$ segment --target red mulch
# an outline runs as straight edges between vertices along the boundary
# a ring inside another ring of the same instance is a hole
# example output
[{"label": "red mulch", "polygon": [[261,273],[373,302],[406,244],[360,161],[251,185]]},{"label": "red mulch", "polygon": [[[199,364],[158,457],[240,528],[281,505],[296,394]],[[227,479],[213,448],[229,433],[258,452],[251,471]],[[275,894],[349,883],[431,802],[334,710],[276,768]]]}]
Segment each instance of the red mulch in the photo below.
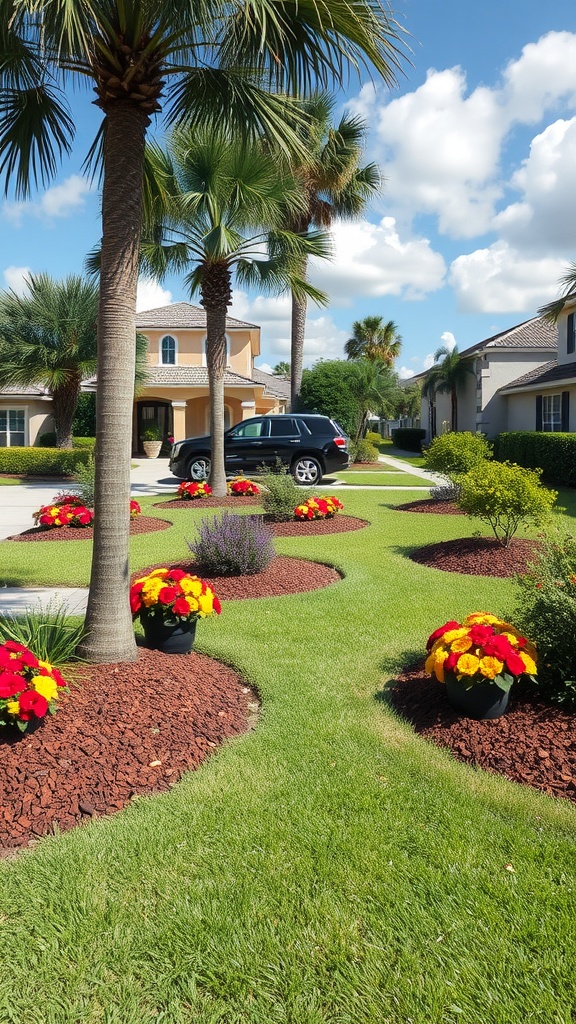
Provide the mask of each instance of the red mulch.
[{"label": "red mulch", "polygon": [[272,529],[275,536],[285,537],[290,536],[315,536],[360,530],[370,525],[368,521],[356,517],[341,515],[337,515],[331,518],[316,520],[292,520],[284,522],[275,522],[263,515],[264,522]]},{"label": "red mulch", "polygon": [[[333,568],[324,564],[302,559],[277,555],[264,571],[250,576],[215,576],[204,570],[198,562],[184,561],[162,563],[167,567],[183,569],[199,576],[208,581],[221,601],[269,597],[304,592],[328,586],[340,580],[342,576]],[[132,581],[161,566],[157,564],[140,570],[132,575]]]},{"label": "red mulch", "polygon": [[195,508],[237,508],[250,505],[255,506],[260,505],[260,500],[258,495],[250,495],[242,496],[232,495],[220,497],[209,496],[193,499],[179,499],[177,498],[166,501],[154,503],[154,507],[158,508],[175,509],[185,510]]},{"label": "red mulch", "polygon": [[395,682],[389,692],[390,701],[395,709],[412,724],[416,732],[440,746],[449,748],[458,760],[500,774],[513,781],[531,786],[552,795],[566,798],[576,802],[576,745],[575,716],[543,701],[535,694],[512,687],[509,708],[501,718],[479,721],[464,717],[450,707],[443,685],[419,668],[405,671]]},{"label": "red mulch", "polygon": [[[51,541],[66,541],[89,540],[93,539],[94,531],[92,527],[77,527],[65,526],[56,528],[46,529],[39,527],[35,527],[21,533],[7,538],[12,541],[24,542]],[[154,517],[140,515],[130,521],[130,536],[165,530],[172,526],[171,522]]]},{"label": "red mulch", "polygon": [[410,553],[410,558],[417,563],[445,571],[466,574],[506,578],[525,572],[530,562],[534,561],[540,547],[539,542],[525,539],[513,539],[508,548],[504,548],[492,537],[469,537],[429,544]]},{"label": "red mulch", "polygon": [[2,766],[0,781],[0,852],[27,845],[38,837],[56,830],[67,830],[82,820],[123,809],[135,795],[166,790],[177,782],[185,770],[196,767],[225,739],[245,731],[256,708],[256,697],[231,668],[200,654],[170,655],[141,648],[136,663],[82,666],[80,683],[61,699],[58,713],[45,719],[35,732],[21,736],[6,727],[0,731],[0,755]]},{"label": "red mulch", "polygon": [[464,515],[456,503],[448,501],[438,501],[431,499],[423,499],[394,506],[395,510],[419,513],[446,514],[451,514]]}]

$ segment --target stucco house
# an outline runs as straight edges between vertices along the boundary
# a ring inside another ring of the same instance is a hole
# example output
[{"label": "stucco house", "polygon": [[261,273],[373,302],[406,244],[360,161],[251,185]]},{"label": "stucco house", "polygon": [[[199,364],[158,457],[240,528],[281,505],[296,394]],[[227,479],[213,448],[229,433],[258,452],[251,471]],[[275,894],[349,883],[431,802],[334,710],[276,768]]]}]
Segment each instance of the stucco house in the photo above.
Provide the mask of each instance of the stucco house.
[{"label": "stucco house", "polygon": [[[529,416],[527,404],[521,413],[509,405],[509,389],[528,375],[542,373],[556,355],[558,344],[558,329],[544,317],[538,316],[488,338],[462,351],[460,355],[469,362],[471,369],[464,384],[457,392],[458,406],[458,430],[479,431],[491,437],[505,430],[538,429],[534,415]],[[421,426],[426,429],[428,439],[449,429],[451,420],[451,398],[449,392],[422,397]],[[426,373],[419,375],[418,379],[425,380]]]},{"label": "stucco house", "polygon": [[[133,451],[140,451],[142,433],[153,425],[158,426],[164,437],[172,435],[179,439],[209,432],[209,392],[205,350],[206,332],[206,316],[202,307],[182,302],[138,313],[137,329],[148,338],[148,381],[133,405]],[[225,373],[225,427],[257,414],[286,412],[290,400],[290,382],[254,368],[254,360],[260,355],[260,327],[228,316],[226,323],[227,365]],[[51,430],[50,398],[42,387],[0,392],[0,446],[33,445],[40,433]],[[85,390],[95,390],[96,380],[84,383]]]}]

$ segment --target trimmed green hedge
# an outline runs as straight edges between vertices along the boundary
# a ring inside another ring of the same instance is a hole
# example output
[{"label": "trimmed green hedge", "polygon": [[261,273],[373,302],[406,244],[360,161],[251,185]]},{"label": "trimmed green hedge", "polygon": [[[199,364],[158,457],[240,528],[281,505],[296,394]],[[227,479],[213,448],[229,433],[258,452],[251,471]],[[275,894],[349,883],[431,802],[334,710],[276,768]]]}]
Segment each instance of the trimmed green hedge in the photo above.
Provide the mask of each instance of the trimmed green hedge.
[{"label": "trimmed green hedge", "polygon": [[576,486],[576,433],[554,433],[535,431],[518,431],[498,434],[494,441],[494,456],[499,461],[509,461],[530,469],[542,468],[542,480],[551,483],[568,486]]},{"label": "trimmed green hedge", "polygon": [[0,448],[0,473],[33,476],[69,476],[73,474],[76,466],[80,463],[87,464],[91,457],[92,453],[90,449],[76,449],[70,450],[51,448],[25,447],[12,447],[8,448]]},{"label": "trimmed green hedge", "polygon": [[419,428],[396,428],[391,431],[393,444],[400,449],[418,452],[422,452],[422,443],[426,435],[426,430]]},{"label": "trimmed green hedge", "polygon": [[[36,447],[47,448],[52,447],[56,447],[56,434],[53,432],[46,432],[39,435],[36,442]],[[88,448],[92,450],[95,448],[96,438],[92,436],[73,436],[73,448]]]}]

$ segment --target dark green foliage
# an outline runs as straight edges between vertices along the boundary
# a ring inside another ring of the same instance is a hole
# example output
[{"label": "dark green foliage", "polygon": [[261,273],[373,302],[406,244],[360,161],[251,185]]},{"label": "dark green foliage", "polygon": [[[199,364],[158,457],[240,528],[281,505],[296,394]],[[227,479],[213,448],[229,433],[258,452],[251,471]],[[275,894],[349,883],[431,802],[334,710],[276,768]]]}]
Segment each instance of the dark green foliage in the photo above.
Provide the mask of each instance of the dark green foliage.
[{"label": "dark green foliage", "polygon": [[312,492],[297,485],[285,467],[277,466],[270,472],[266,472],[262,479],[261,503],[268,515],[276,521],[286,521],[294,519],[294,511],[297,506],[312,496]]},{"label": "dark green foliage", "polygon": [[341,360],[329,360],[317,362],[312,369],[304,369],[298,410],[325,415],[335,419],[349,435],[354,436],[361,416],[361,406],[353,391],[356,378],[355,364]]},{"label": "dark green foliage", "polygon": [[56,477],[73,475],[79,463],[87,464],[92,454],[89,450],[46,448],[13,447],[9,448],[0,448],[0,473],[36,476],[47,476]]},{"label": "dark green foliage", "polygon": [[187,542],[190,550],[199,563],[202,571],[216,575],[251,575],[264,571],[275,555],[272,531],[264,523],[260,515],[240,515],[226,511],[212,519],[204,518],[200,525],[198,538],[193,542]]},{"label": "dark green foliage", "polygon": [[392,439],[393,443],[397,448],[408,451],[422,452],[422,443],[426,435],[426,430],[419,428],[397,428],[392,430]]},{"label": "dark green foliage", "polygon": [[535,431],[502,432],[494,439],[494,457],[501,461],[507,460],[532,469],[538,468],[542,469],[542,477],[546,482],[576,487],[576,433],[554,433]]},{"label": "dark green foliage", "polygon": [[518,606],[515,612],[515,621],[538,648],[538,685],[544,695],[555,703],[576,707],[576,645],[573,640],[576,635],[576,539],[562,531],[548,532],[542,552],[526,574],[518,578]]},{"label": "dark green foliage", "polygon": [[74,443],[77,441],[76,435],[83,437],[95,437],[96,433],[96,397],[95,393],[83,392],[79,396],[75,415],[72,426],[74,437]]}]

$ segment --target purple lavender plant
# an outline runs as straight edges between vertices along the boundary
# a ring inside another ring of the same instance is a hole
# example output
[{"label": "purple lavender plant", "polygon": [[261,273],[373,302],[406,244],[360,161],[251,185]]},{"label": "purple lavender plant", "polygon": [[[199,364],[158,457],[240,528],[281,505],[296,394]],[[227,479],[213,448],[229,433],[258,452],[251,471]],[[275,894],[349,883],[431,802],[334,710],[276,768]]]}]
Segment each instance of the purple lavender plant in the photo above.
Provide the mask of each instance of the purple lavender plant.
[{"label": "purple lavender plant", "polygon": [[252,575],[263,571],[275,556],[272,531],[264,524],[261,515],[240,515],[225,511],[221,515],[202,519],[197,540],[187,543],[194,557],[200,564],[204,573],[215,575]]}]

